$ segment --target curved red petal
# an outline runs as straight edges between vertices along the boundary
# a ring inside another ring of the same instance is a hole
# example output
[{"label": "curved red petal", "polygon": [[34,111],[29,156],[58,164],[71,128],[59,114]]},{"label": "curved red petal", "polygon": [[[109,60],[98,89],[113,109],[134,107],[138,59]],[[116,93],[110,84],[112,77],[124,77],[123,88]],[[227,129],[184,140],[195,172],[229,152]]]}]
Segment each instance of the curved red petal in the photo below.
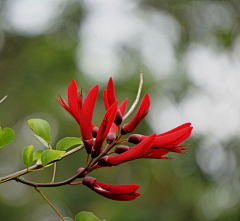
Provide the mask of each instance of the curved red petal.
[{"label": "curved red petal", "polygon": [[137,155],[142,154],[146,151],[148,151],[151,147],[152,146],[156,136],[156,134],[153,134],[146,139],[138,144],[134,147],[127,151],[121,154],[114,156],[109,156],[107,161],[109,165],[111,165],[115,166],[127,161],[134,160]]},{"label": "curved red petal", "polygon": [[92,139],[92,134],[91,130],[92,126],[92,118],[94,109],[98,94],[99,87],[100,86],[96,85],[90,90],[83,104],[81,112],[81,119],[80,126],[83,139],[86,140]]},{"label": "curved red petal", "polygon": [[103,94],[103,99],[106,110],[108,110],[109,106],[108,98],[107,91],[108,90],[104,89]]},{"label": "curved red petal", "polygon": [[78,90],[77,85],[74,79],[73,79],[68,88],[68,102],[70,110],[72,114],[79,124],[80,124],[80,117],[78,103]]},{"label": "curved red petal", "polygon": [[110,106],[114,103],[116,102],[116,98],[115,93],[114,84],[112,78],[113,77],[110,77],[107,88],[107,94],[109,106]]}]

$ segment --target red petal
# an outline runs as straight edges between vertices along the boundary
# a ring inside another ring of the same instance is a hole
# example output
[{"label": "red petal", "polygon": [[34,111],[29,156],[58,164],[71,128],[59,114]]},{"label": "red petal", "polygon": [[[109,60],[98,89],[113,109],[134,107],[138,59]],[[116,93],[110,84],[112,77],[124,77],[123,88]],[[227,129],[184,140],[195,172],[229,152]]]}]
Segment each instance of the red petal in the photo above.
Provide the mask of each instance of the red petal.
[{"label": "red petal", "polygon": [[128,133],[130,133],[134,131],[138,125],[146,115],[147,115],[150,104],[150,101],[148,93],[146,93],[143,98],[141,103],[140,104],[138,109],[132,120],[127,124],[123,125],[122,129],[121,130],[121,134],[124,135]]},{"label": "red petal", "polygon": [[115,166],[127,161],[133,160],[137,155],[142,154],[146,151],[148,151],[151,147],[155,139],[156,135],[157,134],[152,134],[152,135],[148,137],[148,138],[141,142],[137,145],[129,150],[121,154],[114,156],[109,156],[107,160],[108,164],[111,165]]},{"label": "red petal", "polygon": [[171,130],[161,134],[160,134],[156,136],[161,136],[169,134],[175,132],[184,128],[192,126],[191,125],[191,123],[186,123],[184,124],[179,126]]},{"label": "red petal", "polygon": [[59,99],[56,97],[57,100],[63,108],[67,111],[72,115],[72,114],[68,105],[64,99],[62,98],[60,94],[59,93],[59,98],[61,99]]},{"label": "red petal", "polygon": [[97,157],[95,155],[99,156],[98,155],[101,151],[102,145],[113,123],[116,115],[116,113],[118,109],[118,101],[116,101],[107,111],[103,119],[99,129],[97,137],[95,141],[95,146],[94,144],[92,156],[93,158]]},{"label": "red petal", "polygon": [[135,199],[136,198],[142,194],[136,192],[136,193],[129,195],[114,195],[107,193],[100,193],[96,192],[100,195],[109,199],[110,199],[118,201],[131,201]]},{"label": "red petal", "polygon": [[97,98],[99,87],[100,86],[96,85],[90,90],[83,104],[81,112],[81,119],[80,126],[83,139],[86,140],[92,139],[92,134],[91,130],[92,126],[92,122],[91,124],[94,109]]},{"label": "red petal", "polygon": [[78,103],[78,90],[77,85],[75,81],[76,80],[72,80],[72,81],[69,86],[68,91],[68,101],[70,110],[72,114],[79,124],[80,124],[80,117]]},{"label": "red petal", "polygon": [[109,104],[107,95],[107,91],[105,88],[103,94],[103,99],[106,110],[108,110],[109,106]]},{"label": "red petal", "polygon": [[109,106],[110,106],[114,103],[116,102],[116,98],[115,93],[113,81],[111,76],[108,83],[107,92],[107,94]]},{"label": "red petal", "polygon": [[[172,145],[179,144],[178,140],[182,141],[181,142],[188,138],[191,135],[188,133],[191,133],[192,127],[188,127],[180,130],[173,133],[162,136],[156,136],[156,138],[153,144],[152,148],[164,148],[169,145]],[[142,137],[142,140],[146,139],[144,138],[146,137]],[[181,139],[184,138],[186,139]],[[175,143],[176,142],[178,143]]]}]

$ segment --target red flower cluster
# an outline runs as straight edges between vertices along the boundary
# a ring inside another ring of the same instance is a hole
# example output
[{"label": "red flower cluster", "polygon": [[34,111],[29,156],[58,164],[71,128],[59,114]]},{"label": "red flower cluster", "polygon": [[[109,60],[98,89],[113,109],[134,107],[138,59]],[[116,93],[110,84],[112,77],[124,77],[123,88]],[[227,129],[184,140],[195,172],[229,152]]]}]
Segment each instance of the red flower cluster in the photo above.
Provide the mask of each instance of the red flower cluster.
[{"label": "red flower cluster", "polygon": [[[83,103],[82,89],[79,93],[75,80],[72,81],[68,89],[68,104],[64,101],[60,95],[58,101],[76,120],[80,126],[83,142],[87,152],[92,158],[89,163],[87,158],[87,166],[84,173],[80,173],[85,169],[81,167],[78,171],[79,177],[83,177],[95,169],[103,167],[116,166],[122,163],[136,159],[142,158],[163,159],[169,159],[168,152],[184,153],[185,151],[184,145],[179,145],[190,136],[192,130],[191,123],[186,123],[172,130],[158,135],[154,134],[147,136],[136,134],[130,135],[127,139],[121,140],[122,136],[133,132],[149,111],[150,101],[148,93],[145,94],[134,116],[130,122],[121,126],[127,105],[127,99],[118,106],[118,102],[116,99],[114,86],[112,78],[110,78],[107,89],[104,90],[103,95],[103,99],[106,111],[101,124],[99,128],[92,123],[92,118],[94,109],[98,94],[99,89],[98,85],[94,86],[89,92]],[[97,193],[109,199],[124,201],[129,201],[134,199],[141,194],[136,192],[139,186],[134,184],[128,185],[109,185],[98,182],[95,178],[89,177],[85,177],[80,183],[84,184]],[[121,144],[128,142],[136,144],[134,147],[129,147]],[[105,156],[115,152],[118,155],[110,156]],[[107,144],[104,150],[103,146],[105,139]],[[117,146],[113,152],[108,152],[115,146]],[[117,130],[118,134],[116,135]]]}]

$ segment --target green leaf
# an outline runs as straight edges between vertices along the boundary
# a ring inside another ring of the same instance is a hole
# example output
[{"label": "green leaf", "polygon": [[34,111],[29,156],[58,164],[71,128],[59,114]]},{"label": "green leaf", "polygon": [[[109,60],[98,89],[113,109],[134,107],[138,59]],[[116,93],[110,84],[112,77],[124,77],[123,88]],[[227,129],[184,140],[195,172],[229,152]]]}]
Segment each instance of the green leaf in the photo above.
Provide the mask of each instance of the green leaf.
[{"label": "green leaf", "polygon": [[5,145],[9,144],[10,143],[14,140],[15,135],[13,130],[10,128],[5,128],[2,130],[1,126],[0,128],[0,148]]},{"label": "green leaf", "polygon": [[48,148],[49,146],[47,142],[41,137],[37,135],[34,135],[35,138],[46,147]]},{"label": "green leaf", "polygon": [[77,145],[83,144],[82,140],[80,139],[82,138],[70,137],[66,137],[62,139],[57,143],[56,148],[58,150],[66,150],[71,147]]},{"label": "green leaf", "polygon": [[94,214],[90,212],[83,211],[79,213],[78,213],[76,217],[75,216],[75,221],[100,221]]},{"label": "green leaf", "polygon": [[28,146],[24,148],[22,156],[23,162],[27,167],[27,168],[32,164],[33,158],[33,145],[29,146]]},{"label": "green leaf", "polygon": [[49,144],[50,142],[50,133],[51,131],[49,123],[47,121],[40,119],[31,119],[27,121],[28,124],[31,129],[37,134],[41,137]]},{"label": "green leaf", "polygon": [[36,151],[33,155],[33,161],[40,159],[42,154],[44,151],[45,150],[40,149]]},{"label": "green leaf", "polygon": [[44,166],[50,162],[57,159],[61,159],[61,156],[65,154],[65,151],[55,150],[46,150],[42,153],[41,158],[41,159],[43,166]]},{"label": "green leaf", "polygon": [[65,221],[72,221],[74,220],[69,217],[64,217]]}]

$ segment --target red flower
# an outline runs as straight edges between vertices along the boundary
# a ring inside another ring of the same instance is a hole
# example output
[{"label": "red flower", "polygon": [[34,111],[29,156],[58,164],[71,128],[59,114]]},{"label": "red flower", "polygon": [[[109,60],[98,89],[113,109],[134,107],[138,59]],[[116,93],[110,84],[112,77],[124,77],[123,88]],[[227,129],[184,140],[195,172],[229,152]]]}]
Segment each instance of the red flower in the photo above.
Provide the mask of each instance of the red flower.
[{"label": "red flower", "polygon": [[148,93],[146,93],[143,98],[140,104],[138,109],[133,118],[130,122],[122,126],[121,130],[121,134],[124,135],[130,133],[134,131],[138,125],[146,115],[147,115],[150,104],[150,101]]},{"label": "red flower", "polygon": [[135,184],[121,185],[115,185],[105,184],[100,182],[95,179],[97,178],[90,177],[86,177],[82,180],[82,184],[83,184],[87,186],[91,189],[93,190],[100,195],[113,200],[122,201],[129,201],[133,200],[137,197],[140,196],[140,193],[135,192],[137,191],[139,187],[140,186]]},{"label": "red flower", "polygon": [[[155,139],[151,148],[152,149],[160,149],[173,152],[182,153],[183,153],[185,149],[184,149],[182,145],[178,145],[182,142],[187,139],[190,135],[193,128],[193,127],[189,126],[191,125],[191,123],[187,123],[180,126],[162,134],[157,135]],[[145,136],[137,134],[132,134],[134,135],[129,136],[128,141],[136,144],[148,138],[148,136]]]},{"label": "red flower", "polygon": [[68,91],[68,103],[70,104],[67,104],[65,100],[63,100],[59,93],[59,97],[60,99],[57,98],[57,100],[64,108],[66,110],[75,118],[79,125],[80,123],[80,115],[82,104],[82,92],[80,93],[78,93],[78,89],[75,80],[72,80],[72,81],[69,86]]},{"label": "red flower", "polygon": [[92,152],[92,158],[94,158],[98,156],[101,152],[102,150],[102,146],[105,139],[108,134],[108,133],[110,129],[113,124],[114,119],[115,119],[118,108],[118,101],[116,101],[107,111],[103,119],[98,132],[95,142]]},{"label": "red flower", "polygon": [[156,136],[156,134],[152,134],[152,135],[148,137],[148,138],[141,142],[139,144],[123,153],[113,156],[106,156],[100,159],[98,165],[101,166],[116,166],[122,163],[136,159],[137,159],[136,157],[141,154],[147,153],[147,152],[151,147],[152,146]]},{"label": "red flower", "polygon": [[91,149],[93,145],[92,132],[92,130],[94,126],[92,126],[92,118],[95,105],[97,98],[99,87],[100,86],[96,85],[90,90],[82,106],[81,113],[80,127],[82,135],[82,139],[86,148],[87,152],[87,153],[91,153]]}]

